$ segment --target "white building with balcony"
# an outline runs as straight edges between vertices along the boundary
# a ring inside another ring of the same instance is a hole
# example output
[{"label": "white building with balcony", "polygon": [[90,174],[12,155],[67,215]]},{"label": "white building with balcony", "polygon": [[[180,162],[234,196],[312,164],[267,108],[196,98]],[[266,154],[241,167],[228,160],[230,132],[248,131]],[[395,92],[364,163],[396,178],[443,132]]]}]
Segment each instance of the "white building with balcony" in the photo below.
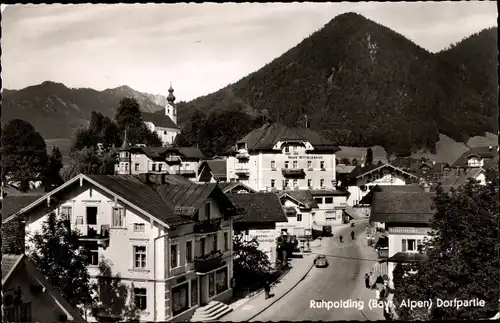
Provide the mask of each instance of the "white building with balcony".
[{"label": "white building with balcony", "polygon": [[426,258],[421,247],[424,241],[429,240],[430,227],[430,223],[435,212],[432,208],[435,193],[429,192],[419,192],[415,191],[411,192],[394,191],[390,192],[379,191],[374,193],[371,213],[370,218],[370,222],[377,222],[383,224],[383,228],[387,234],[388,244],[387,248],[383,248],[379,249],[379,259],[382,260],[382,265],[375,271],[382,275],[386,274],[392,282],[395,265],[399,263],[410,263],[420,261]]},{"label": "white building with balcony", "polygon": [[[27,236],[41,229],[48,214],[53,213],[68,220],[72,229],[78,229],[82,235],[81,239],[91,254],[88,265],[89,274],[95,281],[100,273],[98,267],[100,260],[110,261],[112,274],[121,276],[121,281],[133,289],[134,299],[128,299],[139,308],[140,321],[164,321],[189,319],[195,310],[210,302],[228,299],[232,294],[232,219],[236,208],[215,183],[197,184],[177,175],[85,175],[81,174],[31,203],[5,220],[6,223],[20,213],[25,219]],[[228,310],[221,302],[222,314]]]},{"label": "white building with balcony", "polygon": [[335,167],[335,153],[340,150],[335,144],[323,138],[317,133],[308,128],[290,127],[276,123],[268,123],[246,135],[243,139],[239,140],[227,158],[227,180],[237,180],[258,191],[325,189],[334,189],[336,176]]}]

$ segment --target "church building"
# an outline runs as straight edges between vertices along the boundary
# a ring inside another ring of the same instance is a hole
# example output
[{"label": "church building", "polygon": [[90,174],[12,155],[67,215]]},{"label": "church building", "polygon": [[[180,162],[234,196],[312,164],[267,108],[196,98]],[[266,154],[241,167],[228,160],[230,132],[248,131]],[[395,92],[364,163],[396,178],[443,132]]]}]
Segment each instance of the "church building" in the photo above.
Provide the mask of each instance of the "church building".
[{"label": "church building", "polygon": [[143,121],[149,128],[152,131],[156,132],[162,140],[163,146],[168,146],[173,144],[176,136],[180,133],[180,129],[177,124],[177,108],[174,102],[176,98],[173,94],[174,90],[170,84],[169,93],[167,97],[167,102],[165,106],[165,114],[151,113],[143,112],[141,113]]}]

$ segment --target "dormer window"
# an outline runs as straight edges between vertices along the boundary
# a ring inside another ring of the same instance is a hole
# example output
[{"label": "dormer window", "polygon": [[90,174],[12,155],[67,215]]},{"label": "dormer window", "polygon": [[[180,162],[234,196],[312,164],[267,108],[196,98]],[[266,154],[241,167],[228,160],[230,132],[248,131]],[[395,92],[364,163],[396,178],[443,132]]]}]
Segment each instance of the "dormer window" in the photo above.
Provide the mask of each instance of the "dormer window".
[{"label": "dormer window", "polygon": [[287,145],[284,149],[285,154],[286,153],[289,153],[290,151],[290,149]]}]

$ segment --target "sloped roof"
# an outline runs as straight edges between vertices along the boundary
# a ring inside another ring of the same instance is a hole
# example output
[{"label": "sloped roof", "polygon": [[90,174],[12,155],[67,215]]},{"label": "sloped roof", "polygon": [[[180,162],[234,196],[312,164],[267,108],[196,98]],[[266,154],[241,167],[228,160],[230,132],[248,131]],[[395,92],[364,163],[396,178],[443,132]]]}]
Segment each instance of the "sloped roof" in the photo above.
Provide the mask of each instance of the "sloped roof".
[{"label": "sloped roof", "polygon": [[287,195],[294,200],[302,204],[307,208],[317,208],[318,206],[314,199],[314,198],[310,191],[304,190],[290,190],[286,191],[282,191],[278,193],[278,195],[280,199],[285,196]]},{"label": "sloped roof", "polygon": [[280,201],[277,195],[273,193],[257,192],[253,194],[228,194],[229,199],[234,203],[236,207],[245,209],[243,217],[234,221],[236,222],[243,222],[247,223],[256,222],[287,222],[287,219],[285,215]]},{"label": "sloped roof", "polygon": [[278,141],[294,141],[298,140],[303,141],[308,141],[313,146],[315,150],[322,151],[333,151],[335,152],[340,150],[340,148],[330,141],[322,137],[316,132],[308,128],[296,127],[290,127],[277,123],[268,123],[259,128],[252,131],[242,138],[238,143],[246,143],[248,150],[265,150],[272,149]]},{"label": "sloped roof", "polygon": [[215,178],[226,178],[227,176],[227,169],[226,160],[206,160],[206,162],[211,170],[212,173]]},{"label": "sloped roof", "polygon": [[[201,207],[204,201],[210,196],[216,198],[221,205],[228,209],[233,209],[234,206],[221,191],[215,183],[198,184],[191,182],[183,182],[177,177],[173,175],[166,175],[166,184],[147,184],[139,179],[141,177],[134,175],[85,175],[81,174],[45,196],[55,193],[52,192],[60,190],[81,180],[85,179],[102,187],[108,190],[134,206],[168,225],[174,226],[194,222],[186,214],[178,212],[181,209],[189,209],[191,214]],[[43,195],[39,201],[46,199]]]},{"label": "sloped roof", "polygon": [[24,255],[4,254],[2,254],[2,265],[1,263],[2,271],[2,285],[3,285],[14,269],[19,263]]},{"label": "sloped roof", "polygon": [[336,173],[339,174],[349,174],[353,171],[356,166],[347,165],[343,164],[336,164]]},{"label": "sloped roof", "polygon": [[463,185],[467,183],[469,179],[474,178],[475,178],[485,171],[483,168],[479,167],[477,168],[470,168],[468,169],[464,172],[459,174],[458,172],[451,172],[446,176],[442,176],[439,181],[443,187],[444,186],[457,187]]},{"label": "sloped roof", "polygon": [[224,193],[227,193],[232,190],[238,187],[240,187],[247,190],[251,193],[253,193],[257,192],[257,191],[248,186],[243,183],[235,181],[231,181],[233,182],[222,182],[218,183],[219,186]]},{"label": "sloped roof", "polygon": [[452,165],[452,167],[467,167],[468,165],[468,158],[472,156],[478,156],[482,158],[495,158],[495,156],[498,156],[497,148],[495,145],[491,150],[489,146],[485,146],[483,147],[476,147],[469,150],[461,155]]},{"label": "sloped roof", "polygon": [[175,129],[180,129],[172,120],[168,115],[160,114],[155,113],[141,112],[142,120],[146,122],[150,122],[154,124],[156,128],[157,127],[161,127]]},{"label": "sloped roof", "polygon": [[183,157],[193,159],[203,159],[204,157],[201,151],[196,147],[169,147],[164,150],[161,154],[162,155],[170,154],[177,155],[181,155],[181,157]]},{"label": "sloped roof", "polygon": [[148,146],[144,147],[138,146],[134,146],[132,147],[131,148],[131,152],[134,153],[141,153],[152,159],[156,159],[163,158],[163,153],[169,148],[165,147],[158,147]]},{"label": "sloped roof", "polygon": [[376,192],[389,192],[387,193],[394,192],[424,192],[424,187],[420,185],[413,185],[375,185],[359,202],[359,204],[369,204],[371,205],[373,201],[373,197]]},{"label": "sloped roof", "polygon": [[351,177],[353,178],[357,178],[365,176],[369,174],[370,173],[382,168],[389,167],[398,171],[410,177],[417,178],[417,176],[402,169],[394,166],[388,163],[384,163],[380,161],[376,164],[374,164],[366,165],[362,167],[360,165],[356,166],[351,173]]},{"label": "sloped roof", "polygon": [[19,194],[9,194],[1,200],[1,207],[2,221],[19,211],[44,195],[46,193],[23,193]]},{"label": "sloped roof", "polygon": [[370,221],[388,223],[420,223],[425,224],[430,222],[435,212],[433,209],[433,199],[436,193],[428,192],[383,192],[375,192],[372,205],[371,212]]}]

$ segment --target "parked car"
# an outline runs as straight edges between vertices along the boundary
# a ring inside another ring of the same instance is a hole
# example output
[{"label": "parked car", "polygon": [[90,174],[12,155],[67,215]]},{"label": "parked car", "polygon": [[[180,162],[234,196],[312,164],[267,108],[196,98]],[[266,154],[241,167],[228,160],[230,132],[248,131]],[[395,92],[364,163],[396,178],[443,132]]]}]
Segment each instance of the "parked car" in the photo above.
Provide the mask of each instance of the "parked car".
[{"label": "parked car", "polygon": [[328,261],[326,257],[322,255],[318,256],[314,259],[314,265],[318,268],[324,268],[329,266]]}]

